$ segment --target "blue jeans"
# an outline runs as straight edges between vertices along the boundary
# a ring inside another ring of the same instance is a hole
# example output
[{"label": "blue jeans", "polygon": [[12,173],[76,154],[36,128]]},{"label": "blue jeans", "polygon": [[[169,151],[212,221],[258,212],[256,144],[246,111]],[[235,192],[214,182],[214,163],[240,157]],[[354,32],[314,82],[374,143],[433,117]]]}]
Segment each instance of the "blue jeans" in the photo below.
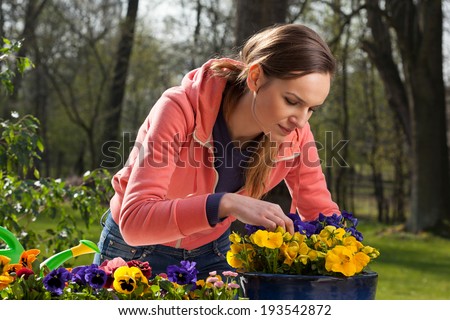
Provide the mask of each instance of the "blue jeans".
[{"label": "blue jeans", "polygon": [[152,275],[165,272],[168,265],[179,265],[180,261],[185,260],[197,262],[196,267],[199,272],[197,279],[205,279],[211,271],[215,271],[219,274],[224,271],[230,270],[235,271],[226,261],[226,254],[230,246],[229,236],[230,232],[229,229],[216,240],[192,250],[179,249],[162,245],[134,246],[130,246],[123,240],[118,226],[112,218],[109,209],[105,214],[107,215],[106,222],[102,222],[103,228],[98,245],[100,253],[95,254],[94,263],[100,264],[105,260],[110,260],[116,257],[121,257],[126,261],[133,260],[148,261],[152,269]]}]

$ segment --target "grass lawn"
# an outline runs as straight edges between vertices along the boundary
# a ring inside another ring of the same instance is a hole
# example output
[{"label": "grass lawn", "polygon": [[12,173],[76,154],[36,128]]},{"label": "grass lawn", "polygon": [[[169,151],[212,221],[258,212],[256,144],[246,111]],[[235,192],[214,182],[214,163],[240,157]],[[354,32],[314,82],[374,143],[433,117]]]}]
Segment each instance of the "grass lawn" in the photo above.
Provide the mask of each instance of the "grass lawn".
[{"label": "grass lawn", "polygon": [[[378,249],[381,253],[379,258],[371,263],[371,269],[379,274],[376,299],[383,300],[433,300],[450,299],[450,239],[444,239],[428,234],[413,235],[403,232],[398,227],[386,226],[367,220],[360,219],[359,229],[364,235],[364,243]],[[96,223],[87,230],[84,238],[97,243],[101,230],[100,224]],[[74,265],[92,264],[93,253],[75,258],[67,264]],[[36,231],[48,228],[51,221],[39,221],[35,222]],[[80,228],[86,228],[80,219]]]},{"label": "grass lawn", "polygon": [[426,234],[414,235],[402,232],[400,228],[383,226],[369,221],[360,221],[359,228],[364,235],[364,243],[377,248],[380,252],[380,257],[371,264],[371,269],[376,271],[379,275],[376,299],[383,300],[397,299],[402,300],[435,300],[450,299],[450,239],[445,239]]}]

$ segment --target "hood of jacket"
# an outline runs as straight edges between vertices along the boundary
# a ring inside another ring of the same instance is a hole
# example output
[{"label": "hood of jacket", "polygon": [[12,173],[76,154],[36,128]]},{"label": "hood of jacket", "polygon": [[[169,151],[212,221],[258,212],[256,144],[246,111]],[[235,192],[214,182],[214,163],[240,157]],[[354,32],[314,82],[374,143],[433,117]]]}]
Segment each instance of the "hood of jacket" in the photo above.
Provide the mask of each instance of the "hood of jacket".
[{"label": "hood of jacket", "polygon": [[[199,68],[191,71],[183,79],[181,85],[186,94],[194,113],[194,131],[193,133],[195,140],[205,146],[212,147],[212,130],[219,111],[223,93],[226,85],[227,80],[218,76],[214,76],[211,66],[214,62],[225,60],[232,63],[241,64],[241,62],[226,58],[220,59],[212,59],[208,61]],[[285,138],[284,142],[280,145],[276,161],[280,161],[294,158],[300,154],[300,147],[304,129],[309,130],[309,124],[302,129],[297,128]]]}]

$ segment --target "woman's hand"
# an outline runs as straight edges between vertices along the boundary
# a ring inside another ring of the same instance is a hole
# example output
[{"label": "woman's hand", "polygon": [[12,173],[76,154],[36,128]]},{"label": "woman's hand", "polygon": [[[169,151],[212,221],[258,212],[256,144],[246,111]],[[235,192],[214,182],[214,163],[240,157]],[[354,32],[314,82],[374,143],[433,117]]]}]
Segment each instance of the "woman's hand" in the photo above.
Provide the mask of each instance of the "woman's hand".
[{"label": "woman's hand", "polygon": [[228,216],[234,216],[235,218],[243,223],[264,227],[270,231],[274,231],[277,226],[281,226],[287,231],[292,234],[294,233],[294,228],[292,220],[284,213],[279,205],[265,201],[233,193],[227,193],[221,199],[219,207],[219,218],[224,218]]}]

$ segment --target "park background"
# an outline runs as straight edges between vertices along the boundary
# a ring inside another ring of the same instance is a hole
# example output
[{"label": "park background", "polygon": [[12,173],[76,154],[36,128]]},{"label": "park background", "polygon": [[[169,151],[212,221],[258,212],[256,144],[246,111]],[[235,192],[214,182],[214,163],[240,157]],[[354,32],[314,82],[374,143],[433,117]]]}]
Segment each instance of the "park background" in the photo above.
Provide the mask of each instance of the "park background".
[{"label": "park background", "polygon": [[[99,220],[112,194],[110,179],[125,163],[138,129],[154,103],[165,89],[178,84],[185,72],[202,65],[208,58],[235,55],[244,41],[257,30],[274,24],[287,22],[306,24],[320,33],[329,44],[340,65],[325,105],[310,121],[318,147],[329,189],[340,208],[353,212],[358,218],[367,243],[379,249],[382,255],[371,267],[379,273],[378,299],[450,299],[450,182],[449,173],[450,111],[450,75],[449,68],[450,0],[397,0],[389,1],[367,0],[234,0],[134,0],[124,1],[0,0],[0,35],[5,39],[0,60],[2,88],[0,99],[0,224],[15,232],[25,248],[39,248],[44,258],[74,245],[81,239],[98,240],[100,229]],[[290,199],[283,183],[265,197],[288,210]],[[71,263],[89,263],[93,257],[83,257]]]}]

